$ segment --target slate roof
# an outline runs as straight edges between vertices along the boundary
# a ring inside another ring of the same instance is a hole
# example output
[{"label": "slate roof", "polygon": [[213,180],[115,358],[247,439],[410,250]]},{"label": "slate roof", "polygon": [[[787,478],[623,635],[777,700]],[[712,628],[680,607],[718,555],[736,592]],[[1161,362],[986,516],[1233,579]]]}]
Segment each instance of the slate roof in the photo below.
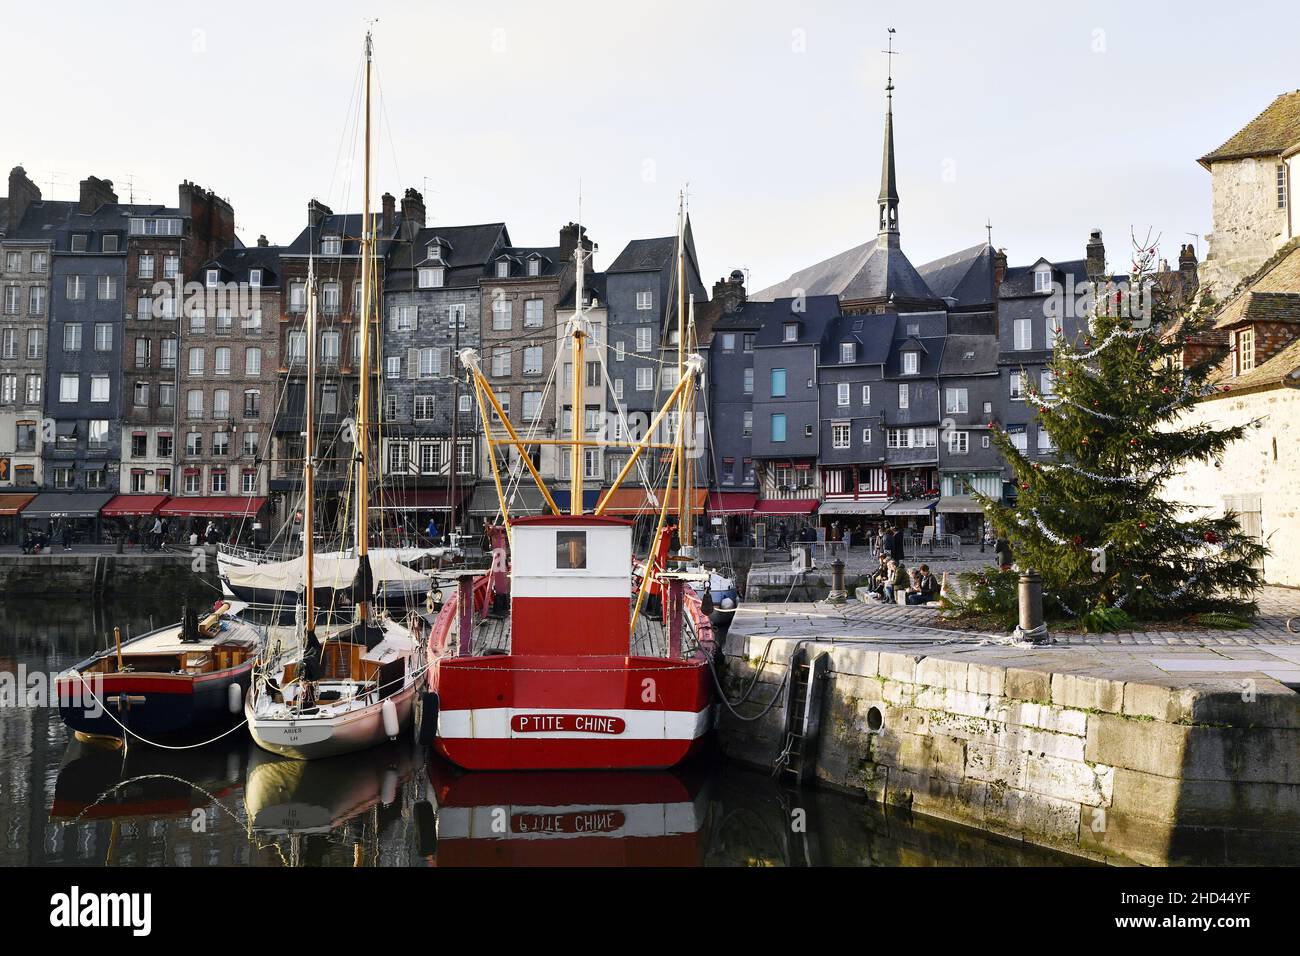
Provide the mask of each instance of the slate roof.
[{"label": "slate roof", "polygon": [[1300,90],[1281,94],[1262,112],[1215,150],[1201,157],[1198,162],[1208,169],[1214,162],[1280,154],[1300,144]]},{"label": "slate roof", "polygon": [[[769,346],[800,347],[820,344],[828,323],[839,314],[839,303],[836,296],[809,296],[802,300],[804,311],[795,311],[795,298],[784,298],[764,303],[747,303],[746,310],[756,306],[762,315],[761,325],[756,334],[755,347]],[[793,320],[801,325],[798,341],[794,343],[784,342],[784,324]]]},{"label": "slate roof", "polygon": [[878,298],[885,299],[892,293],[896,298],[927,301],[939,298],[897,245],[877,239],[796,272],[784,281],[753,294],[751,298],[763,301],[796,296],[801,289],[804,295],[836,295],[848,301]]},{"label": "slate roof", "polygon": [[[364,218],[362,213],[338,214],[331,213],[323,218],[319,228],[314,230],[309,226],[305,227],[293,241],[283,251],[283,255],[304,256],[311,252],[319,254],[321,237],[338,236],[342,239],[342,254],[346,256],[359,256]],[[398,233],[403,218],[398,211],[394,216],[393,228],[390,234],[376,236],[382,253],[385,244]],[[377,212],[373,214],[378,222],[379,216]]]},{"label": "slate roof", "polygon": [[472,225],[427,227],[418,231],[412,240],[395,241],[390,245],[385,280],[385,291],[409,291],[417,288],[416,269],[427,260],[428,247],[435,238],[444,240],[443,262],[446,269],[444,287],[473,287],[487,272],[488,264],[499,245],[509,246],[509,237],[505,224],[498,222]]},{"label": "slate roof", "polygon": [[[864,315],[838,316],[828,323],[821,351],[820,364],[825,366],[884,365],[888,359],[897,320],[897,315],[885,313]],[[841,344],[850,341],[856,344],[856,357],[853,363],[844,363],[840,361],[839,349]]]},{"label": "slate roof", "polygon": [[[503,256],[508,256],[516,262],[510,278],[535,278],[539,276],[527,276],[526,265],[530,259],[540,258],[542,264],[539,273],[540,277],[554,276],[562,272],[568,262],[560,259],[560,247],[512,247],[508,246],[496,251],[490,259],[494,263]],[[489,278],[493,277],[495,273],[490,273]]]},{"label": "slate roof", "polygon": [[996,337],[987,335],[950,334],[947,339],[942,358],[939,367],[939,375],[946,376],[998,374],[999,347]]},{"label": "slate roof", "polygon": [[268,289],[280,288],[280,262],[281,246],[266,246],[240,247],[229,248],[216,258],[203,264],[201,273],[210,268],[221,269],[223,281],[247,283],[251,269],[259,268],[262,270],[261,287]]},{"label": "slate roof", "polygon": [[[672,263],[676,255],[676,236],[631,240],[607,268],[607,274],[627,272],[658,272]],[[693,228],[688,214],[684,229],[684,236],[687,259],[695,268],[695,273],[699,274],[699,262],[693,238]]]},{"label": "slate roof", "polygon": [[[587,295],[588,307],[604,308],[607,298],[606,291],[606,272],[584,272],[584,285]],[[557,309],[572,309],[574,305],[576,288],[576,283],[566,291],[564,295],[557,303]],[[592,306],[591,301],[594,297],[596,305]]]},{"label": "slate roof", "polygon": [[67,225],[68,221],[76,211],[78,203],[71,201],[41,200],[30,205],[21,223],[12,223],[7,235],[8,239],[35,242],[52,241],[56,233]]},{"label": "slate roof", "polygon": [[994,263],[994,249],[986,242],[919,266],[917,272],[936,296],[946,299],[956,299],[956,306],[991,305],[995,299],[993,285]]}]

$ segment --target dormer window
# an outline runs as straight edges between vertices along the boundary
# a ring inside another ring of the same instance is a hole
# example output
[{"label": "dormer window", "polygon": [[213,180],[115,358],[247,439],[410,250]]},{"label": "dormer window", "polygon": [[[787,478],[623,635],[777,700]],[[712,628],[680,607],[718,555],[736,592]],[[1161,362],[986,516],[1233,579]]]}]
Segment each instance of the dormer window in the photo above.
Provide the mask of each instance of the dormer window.
[{"label": "dormer window", "polygon": [[496,266],[496,278],[509,278],[510,274],[510,263],[508,259],[502,258],[497,261]]},{"label": "dormer window", "polygon": [[208,269],[206,272],[206,287],[210,289],[216,288],[218,286],[220,278],[220,274],[218,269]]},{"label": "dormer window", "polygon": [[342,249],[340,236],[324,236],[321,241],[321,254],[328,256],[336,256],[341,255]]},{"label": "dormer window", "polygon": [[907,375],[914,375],[919,373],[919,353],[915,351],[907,351],[902,353],[902,374]]},{"label": "dormer window", "polygon": [[119,237],[114,234],[109,235],[104,235],[102,238],[101,248],[103,253],[117,253],[119,249]]},{"label": "dormer window", "polygon": [[840,363],[845,364],[854,362],[856,357],[856,352],[855,343],[851,342],[843,342],[840,346]]},{"label": "dormer window", "polygon": [[432,261],[439,262],[442,260],[441,245],[435,242],[430,244],[427,249],[427,258]]},{"label": "dormer window", "polygon": [[790,322],[783,325],[783,342],[798,342],[799,323]]},{"label": "dormer window", "polygon": [[419,288],[423,289],[434,288],[440,288],[444,286],[445,270],[441,267],[426,267],[418,269],[418,280]]},{"label": "dormer window", "polygon": [[1051,291],[1052,283],[1052,275],[1050,266],[1046,265],[1039,265],[1034,272],[1034,291],[1037,293],[1045,293]]},{"label": "dormer window", "polygon": [[251,269],[249,275],[249,284],[251,288],[260,288],[262,284],[263,269]]},{"label": "dormer window", "polygon": [[88,235],[84,234],[74,234],[71,238],[71,252],[85,252],[87,248]]},{"label": "dormer window", "polygon": [[541,260],[535,257],[529,260],[527,266],[527,274],[531,277],[539,276],[541,272]]}]

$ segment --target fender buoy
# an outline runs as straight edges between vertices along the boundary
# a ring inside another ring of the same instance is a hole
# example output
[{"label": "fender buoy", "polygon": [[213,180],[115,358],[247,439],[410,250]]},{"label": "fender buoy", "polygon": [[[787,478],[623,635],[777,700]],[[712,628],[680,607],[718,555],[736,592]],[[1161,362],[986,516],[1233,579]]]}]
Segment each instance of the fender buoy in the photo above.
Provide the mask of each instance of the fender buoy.
[{"label": "fender buoy", "polygon": [[395,705],[392,699],[390,698],[384,700],[381,706],[381,712],[384,730],[387,736],[391,739],[396,738],[400,731],[400,725]]},{"label": "fender buoy", "polygon": [[241,685],[237,683],[232,683],[228,689],[228,703],[231,714],[238,714],[242,711],[243,703],[243,689]]},{"label": "fender buoy", "polygon": [[435,692],[425,691],[421,699],[421,715],[419,723],[417,741],[422,746],[432,746],[436,738],[439,703],[438,696]]}]

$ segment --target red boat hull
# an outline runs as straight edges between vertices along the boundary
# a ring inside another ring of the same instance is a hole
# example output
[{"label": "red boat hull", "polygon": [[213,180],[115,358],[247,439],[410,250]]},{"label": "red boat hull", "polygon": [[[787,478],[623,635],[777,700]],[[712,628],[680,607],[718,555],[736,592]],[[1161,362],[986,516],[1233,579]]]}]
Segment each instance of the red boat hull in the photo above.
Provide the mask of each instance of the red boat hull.
[{"label": "red boat hull", "polygon": [[430,675],[430,690],[436,693],[438,729],[435,745],[438,752],[460,767],[473,770],[571,769],[661,769],[675,766],[700,748],[713,726],[708,661],[606,656],[548,656],[500,655],[470,658],[443,658],[434,662]]}]

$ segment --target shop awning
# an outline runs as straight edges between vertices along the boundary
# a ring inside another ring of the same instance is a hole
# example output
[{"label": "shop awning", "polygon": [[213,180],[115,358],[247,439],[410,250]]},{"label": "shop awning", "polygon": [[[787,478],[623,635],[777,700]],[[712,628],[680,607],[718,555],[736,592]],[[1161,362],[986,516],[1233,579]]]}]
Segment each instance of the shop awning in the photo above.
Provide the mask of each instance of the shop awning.
[{"label": "shop awning", "polygon": [[[582,494],[583,510],[589,512],[593,510],[598,502],[601,492],[598,488],[584,489]],[[569,489],[551,488],[552,497],[561,510],[567,513],[571,499]]]},{"label": "shop awning", "polygon": [[100,513],[105,517],[114,517],[156,515],[159,509],[168,499],[167,495],[124,494],[115,496],[103,508]]},{"label": "shop awning", "polygon": [[265,497],[226,496],[194,497],[171,497],[159,510],[157,514],[170,517],[253,517],[260,511],[266,501]]},{"label": "shop awning", "polygon": [[454,495],[449,489],[404,489],[382,492],[378,504],[378,509],[386,511],[452,510],[454,506],[459,506],[469,493],[467,489],[457,488]]},{"label": "shop awning", "polygon": [[947,496],[939,498],[936,511],[940,513],[983,514],[983,508],[969,496],[962,496]]},{"label": "shop awning", "polygon": [[[677,497],[677,489],[655,489],[655,500],[651,500],[646,490],[641,488],[619,488],[612,493],[604,513],[610,515],[658,515],[665,497],[669,497],[669,512],[673,513]],[[691,507],[697,514],[704,509],[708,496],[706,489],[696,489],[692,492]]]},{"label": "shop awning", "polygon": [[909,516],[927,516],[932,513],[937,503],[937,498],[928,500],[906,501],[898,501],[890,503],[884,510],[884,514],[888,515]]},{"label": "shop awning", "polygon": [[810,514],[817,510],[819,503],[817,499],[769,499],[758,501],[755,506],[754,513],[759,515]]},{"label": "shop awning", "polygon": [[708,511],[714,514],[725,513],[752,513],[757,503],[757,495],[752,493],[728,492],[716,492],[708,496],[707,507]]},{"label": "shop awning", "polygon": [[[503,484],[512,517],[535,515],[549,511],[539,489],[529,480],[518,485],[512,493],[507,484]],[[480,483],[475,486],[468,509],[470,514],[479,517],[493,517],[499,513],[499,502],[494,484],[490,481]]]},{"label": "shop awning", "polygon": [[22,511],[23,518],[39,517],[54,518],[84,518],[97,516],[105,504],[115,496],[110,493],[93,493],[53,492],[38,494]]},{"label": "shop awning", "polygon": [[888,503],[887,499],[859,499],[855,500],[830,500],[823,502],[818,510],[819,515],[880,515]]},{"label": "shop awning", "polygon": [[34,492],[30,494],[8,494],[0,495],[0,516],[14,516],[21,512],[37,496]]}]

